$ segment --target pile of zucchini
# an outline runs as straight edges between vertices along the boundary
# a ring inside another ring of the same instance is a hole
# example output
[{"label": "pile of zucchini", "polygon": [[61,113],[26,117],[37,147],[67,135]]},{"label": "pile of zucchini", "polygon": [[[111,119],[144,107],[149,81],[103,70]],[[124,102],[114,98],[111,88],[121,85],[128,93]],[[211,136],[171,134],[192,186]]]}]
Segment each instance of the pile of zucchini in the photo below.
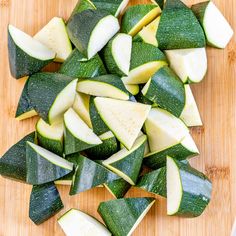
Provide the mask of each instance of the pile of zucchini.
[{"label": "pile of zucchini", "polygon": [[[206,45],[224,49],[233,35],[231,27],[211,0],[188,7],[179,0],[163,0],[153,1],[148,4],[130,6],[124,11],[129,0],[79,0],[66,24],[62,18],[55,17],[33,37],[11,25],[8,28],[8,44],[11,75],[16,78],[28,77],[21,95],[16,113],[16,119],[21,120],[37,115],[40,117],[36,125],[36,131],[27,135],[8,150],[0,160],[0,174],[10,179],[33,185],[30,200],[29,215],[34,224],[41,224],[64,208],[56,185],[70,185],[70,195],[74,195],[96,187],[105,187],[115,199],[99,204],[98,211],[105,223],[106,227],[94,218],[76,209],[70,209],[58,221],[67,236],[84,235],[105,235],[126,236],[132,233],[154,203],[156,198],[123,198],[131,186],[145,190],[153,194],[167,198],[167,214],[188,217],[200,216],[210,201],[212,188],[211,181],[202,173],[189,165],[188,159],[200,153],[189,131],[189,127],[202,125],[201,117],[189,84],[200,82],[205,76],[207,68]],[[53,62],[61,63],[60,69],[53,73],[41,69]]]}]

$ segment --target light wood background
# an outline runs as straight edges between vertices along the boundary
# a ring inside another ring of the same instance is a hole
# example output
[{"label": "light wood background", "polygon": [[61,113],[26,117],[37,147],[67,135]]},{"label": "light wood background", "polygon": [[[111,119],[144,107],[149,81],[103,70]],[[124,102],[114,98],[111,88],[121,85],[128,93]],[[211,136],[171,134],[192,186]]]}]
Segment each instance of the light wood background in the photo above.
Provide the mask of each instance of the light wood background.
[{"label": "light wood background", "polygon": [[[236,81],[236,36],[224,51],[212,48],[208,49],[209,68],[207,76],[202,83],[192,86],[195,94],[205,127],[192,129],[193,135],[202,155],[190,161],[194,166],[207,174],[213,182],[213,194],[211,203],[203,215],[195,219],[184,219],[166,216],[166,200],[157,197],[157,202],[136,230],[133,235],[138,236],[229,236],[236,212]],[[11,77],[9,72],[7,52],[7,25],[10,23],[33,35],[54,16],[68,18],[77,0],[0,0],[0,131],[0,156],[20,138],[34,129],[35,119],[19,122],[14,119],[17,103],[25,80],[16,80]],[[61,236],[63,233],[56,221],[57,217],[72,207],[78,208],[100,219],[96,209],[101,201],[112,199],[111,195],[103,188],[94,189],[73,197],[68,196],[69,188],[64,186],[59,188],[65,207],[58,215],[39,226],[35,226],[28,217],[28,209],[31,186],[17,183],[0,177],[0,236]],[[236,31],[236,0],[213,0],[224,14]],[[126,197],[155,196],[133,188]],[[146,1],[131,0],[131,4],[138,3],[145,3]],[[199,1],[185,1],[188,5]]]}]

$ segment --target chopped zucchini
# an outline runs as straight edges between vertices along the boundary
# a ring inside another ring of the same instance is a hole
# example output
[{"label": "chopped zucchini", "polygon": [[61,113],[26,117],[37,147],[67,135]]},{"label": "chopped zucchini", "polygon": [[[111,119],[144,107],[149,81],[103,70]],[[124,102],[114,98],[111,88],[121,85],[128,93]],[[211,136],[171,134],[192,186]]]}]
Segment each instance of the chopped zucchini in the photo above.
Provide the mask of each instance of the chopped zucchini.
[{"label": "chopped zucchini", "polygon": [[124,84],[125,87],[127,91],[128,91],[133,95],[137,95],[139,92],[139,86],[136,84],[128,85],[130,84]]}]

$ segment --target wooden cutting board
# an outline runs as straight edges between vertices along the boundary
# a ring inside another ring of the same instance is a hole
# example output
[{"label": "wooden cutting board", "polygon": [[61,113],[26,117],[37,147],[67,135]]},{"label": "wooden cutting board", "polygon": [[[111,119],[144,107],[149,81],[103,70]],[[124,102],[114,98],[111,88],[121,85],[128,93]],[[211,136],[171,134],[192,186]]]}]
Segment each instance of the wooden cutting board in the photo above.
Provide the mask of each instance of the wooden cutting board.
[{"label": "wooden cutting board", "polygon": [[[136,230],[133,235],[140,236],[229,236],[236,212],[236,36],[224,51],[212,48],[207,48],[209,63],[208,74],[203,82],[192,86],[201,114],[204,123],[203,127],[191,130],[202,155],[191,160],[193,166],[206,173],[213,182],[213,194],[211,203],[203,215],[195,219],[186,219],[166,216],[166,200],[158,197],[157,202]],[[34,129],[37,118],[19,122],[14,119],[17,103],[25,80],[17,80],[12,78],[9,71],[7,47],[7,25],[10,23],[33,35],[54,16],[68,18],[77,0],[0,0],[0,113],[0,156],[19,139]],[[69,187],[58,187],[66,208],[57,215],[40,226],[35,226],[28,217],[28,209],[31,186],[17,183],[0,177],[0,236],[60,236],[64,235],[56,220],[61,214],[72,207],[80,209],[100,219],[96,211],[99,203],[113,198],[105,188],[96,188],[76,196],[69,197]],[[213,0],[224,14],[236,31],[236,0]],[[137,189],[131,189],[127,197],[155,196]],[[146,3],[146,0],[131,0],[131,4],[140,3]],[[200,2],[196,1],[184,1],[188,4]]]}]

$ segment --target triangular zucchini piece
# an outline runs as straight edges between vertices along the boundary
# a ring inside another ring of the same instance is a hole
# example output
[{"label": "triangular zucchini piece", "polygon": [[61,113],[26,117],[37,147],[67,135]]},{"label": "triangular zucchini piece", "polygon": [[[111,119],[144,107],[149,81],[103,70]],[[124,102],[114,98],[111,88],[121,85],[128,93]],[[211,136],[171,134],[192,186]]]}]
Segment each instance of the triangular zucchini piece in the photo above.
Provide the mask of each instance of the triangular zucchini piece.
[{"label": "triangular zucchini piece", "polygon": [[99,138],[86,124],[71,107],[64,115],[65,134],[64,137],[64,151],[66,155],[78,152],[89,148],[98,145],[102,143],[102,142]]},{"label": "triangular zucchini piece", "polygon": [[26,166],[26,143],[27,141],[34,142],[35,137],[35,133],[33,132],[32,132],[19,141],[10,148],[0,159],[0,175],[7,178],[18,181],[26,182],[26,177],[27,173]]},{"label": "triangular zucchini piece", "polygon": [[155,202],[155,199],[146,197],[147,198],[130,198],[118,199],[100,203],[98,208],[98,212],[113,235],[123,235],[130,236],[145,216]]},{"label": "triangular zucchini piece", "polygon": [[72,180],[72,183],[70,191],[70,195],[74,195],[85,191],[105,183],[107,183],[119,178],[119,176],[114,173],[101,165],[100,164],[82,156],[78,159],[76,170],[75,168],[75,173]]},{"label": "triangular zucchini piece", "polygon": [[8,25],[8,41],[9,61],[11,73],[13,77],[17,79],[30,75],[39,71],[45,66],[55,59],[56,54],[53,51],[30,36],[12,25]]},{"label": "triangular zucchini piece", "polygon": [[124,79],[124,82],[123,82],[126,89],[128,91],[133,95],[134,95],[134,96],[138,94],[140,90],[139,89],[139,85],[135,84],[129,85],[131,84],[124,84],[126,83],[125,78],[124,76],[122,79],[122,82]]},{"label": "triangular zucchini piece", "polygon": [[107,228],[101,223],[93,217],[83,212],[76,209],[70,209],[58,219],[58,222],[61,227],[66,235],[69,236],[75,236],[79,235],[84,236],[88,235],[105,236],[111,236],[111,234]]},{"label": "triangular zucchini piece", "polygon": [[28,85],[27,89],[31,103],[40,116],[49,124],[58,123],[62,121],[64,112],[73,105],[76,92],[77,79],[60,74],[56,73],[43,72],[37,73],[29,77]]},{"label": "triangular zucchini piece", "polygon": [[103,161],[102,164],[117,174],[133,186],[136,182],[140,172],[144,155],[145,145],[147,141],[147,137],[146,135],[142,135],[136,140],[133,146],[129,151],[125,148],[122,149],[118,152],[114,154],[109,158]]},{"label": "triangular zucchini piece", "polygon": [[73,169],[73,163],[72,163],[53,153],[31,142],[27,142],[26,147],[26,155],[27,177],[27,183],[35,185],[38,185],[50,182],[58,179],[70,173]]},{"label": "triangular zucchini piece", "polygon": [[61,199],[58,191],[54,183],[45,183],[47,184],[39,185],[34,185],[31,192],[30,199],[29,216],[32,221],[37,225],[41,224],[59,212],[64,206]]},{"label": "triangular zucchini piece", "polygon": [[128,149],[131,149],[146,119],[151,108],[151,106],[129,101],[124,101],[107,98],[103,98],[97,97],[95,100],[95,105],[101,117],[106,124],[114,134],[119,141]]}]

